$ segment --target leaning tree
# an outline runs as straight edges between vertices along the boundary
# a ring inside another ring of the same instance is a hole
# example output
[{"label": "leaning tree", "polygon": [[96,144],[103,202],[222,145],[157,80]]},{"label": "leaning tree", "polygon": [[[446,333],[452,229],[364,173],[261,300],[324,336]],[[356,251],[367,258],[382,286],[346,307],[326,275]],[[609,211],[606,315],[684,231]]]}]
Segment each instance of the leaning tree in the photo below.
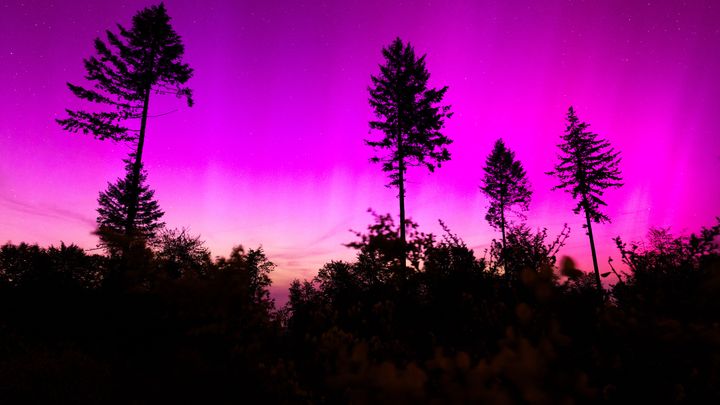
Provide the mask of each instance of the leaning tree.
[{"label": "leaning tree", "polygon": [[490,201],[490,205],[486,217],[491,226],[500,229],[502,237],[501,260],[504,267],[506,277],[511,278],[506,261],[505,263],[507,215],[512,212],[519,216],[524,217],[523,211],[527,211],[532,194],[526,173],[520,161],[515,159],[515,153],[506,147],[502,139],[498,139],[491,153],[487,158],[484,172],[483,183],[480,188]]},{"label": "leaning tree", "polygon": [[406,249],[405,176],[408,166],[425,166],[431,173],[444,162],[450,160],[450,154],[446,148],[452,141],[440,131],[444,128],[445,119],[451,117],[450,106],[440,105],[448,87],[437,89],[428,87],[429,74],[425,62],[425,55],[417,57],[412,46],[397,38],[386,48],[381,51],[386,62],[379,66],[381,72],[376,76],[371,76],[372,85],[369,89],[370,96],[369,101],[378,119],[370,122],[370,128],[381,131],[384,136],[379,140],[365,140],[367,144],[373,148],[385,150],[385,154],[372,157],[371,162],[382,163],[382,170],[389,173],[390,182],[387,187],[397,187],[400,211],[401,269],[405,269]]},{"label": "leaning tree", "polygon": [[589,124],[580,121],[571,105],[568,111],[567,118],[568,125],[562,138],[563,142],[557,146],[560,148],[559,160],[554,170],[547,173],[557,177],[560,183],[552,189],[564,189],[568,192],[578,201],[573,210],[576,214],[584,211],[586,222],[585,226],[589,238],[597,287],[600,292],[602,289],[592,228],[592,223],[599,223],[610,222],[609,217],[600,211],[600,207],[607,205],[602,199],[605,189],[613,187],[619,187],[623,185],[619,165],[620,161],[619,152],[615,151],[607,140],[598,138],[598,135],[588,130]]},{"label": "leaning tree", "polygon": [[94,41],[97,55],[85,60],[86,78],[93,87],[85,87],[68,83],[68,87],[74,95],[93,104],[92,108],[85,110],[67,110],[67,117],[56,120],[66,131],[92,134],[100,140],[129,141],[135,145],[129,183],[123,192],[128,192],[127,201],[128,206],[124,221],[124,232],[126,237],[132,237],[137,233],[135,229],[142,190],[140,188],[143,152],[151,95],[170,94],[186,99],[188,105],[192,106],[192,91],[184,84],[191,78],[193,71],[182,59],[184,55],[184,46],[179,35],[173,29],[163,3],[138,11],[132,20],[132,27],[127,29],[118,24],[119,35],[107,30],[107,43],[98,38]]}]

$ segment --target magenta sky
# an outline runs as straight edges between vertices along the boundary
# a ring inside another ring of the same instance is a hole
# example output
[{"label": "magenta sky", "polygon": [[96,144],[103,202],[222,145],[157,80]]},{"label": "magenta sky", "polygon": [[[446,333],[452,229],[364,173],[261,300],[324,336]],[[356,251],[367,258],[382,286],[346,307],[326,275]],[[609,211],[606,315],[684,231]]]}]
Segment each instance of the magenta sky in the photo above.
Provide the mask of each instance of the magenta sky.
[{"label": "magenta sky", "polygon": [[[380,48],[397,36],[412,42],[419,53],[426,53],[433,85],[449,85],[448,100],[455,112],[445,131],[453,140],[452,161],[431,176],[419,170],[410,172],[407,205],[410,216],[427,232],[437,232],[439,217],[481,254],[495,234],[483,219],[486,202],[478,190],[483,162],[494,141],[501,136],[524,163],[535,191],[528,222],[549,227],[554,234],[567,221],[573,229],[566,251],[587,268],[590,259],[580,217],[572,214],[569,194],[548,191],[555,181],[542,173],[552,168],[566,108],[573,103],[581,117],[622,152],[625,187],[607,194],[612,224],[596,227],[601,264],[616,253],[609,238],[619,234],[629,239],[643,238],[649,226],[670,226],[677,232],[693,231],[720,214],[720,139],[717,128],[720,98],[720,5],[715,1],[588,1],[526,2],[246,1],[169,1],[165,1],[174,25],[186,44],[186,60],[194,69],[195,108],[187,109],[171,98],[152,103],[152,114],[179,111],[150,120],[145,156],[150,179],[170,226],[187,226],[204,237],[214,254],[226,255],[233,244],[262,245],[278,265],[276,289],[284,288],[290,278],[310,276],[328,258],[351,258],[353,252],[340,245],[353,239],[348,229],[363,229],[372,220],[366,209],[396,213],[396,200],[378,166],[367,163],[372,151],[363,144],[371,116],[366,89],[381,60]],[[67,107],[76,105],[64,82],[83,82],[82,59],[92,54],[93,39],[118,22],[128,25],[132,15],[150,1],[10,1],[0,7],[0,241],[58,244],[60,240],[91,248],[97,193],[121,174],[127,146],[62,132],[54,121]]]}]

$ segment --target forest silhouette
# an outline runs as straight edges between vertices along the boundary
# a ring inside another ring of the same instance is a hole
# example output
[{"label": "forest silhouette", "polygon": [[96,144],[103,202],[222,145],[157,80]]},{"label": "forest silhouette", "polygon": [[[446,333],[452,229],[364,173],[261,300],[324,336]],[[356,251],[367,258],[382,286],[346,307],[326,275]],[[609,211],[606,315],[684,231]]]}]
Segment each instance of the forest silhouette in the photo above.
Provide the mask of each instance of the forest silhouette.
[{"label": "forest silhouette", "polygon": [[[603,211],[605,191],[623,186],[619,152],[581,120],[573,107],[568,109],[552,175],[577,203],[573,213],[582,215],[594,266],[591,274],[578,269],[571,258],[557,256],[571,234],[567,224],[557,236],[526,224],[533,192],[523,165],[502,139],[498,139],[483,168],[484,177],[477,189],[491,202],[484,219],[501,234],[480,257],[441,220],[442,236],[424,233],[405,211],[407,169],[415,165],[433,172],[451,159],[451,139],[445,132],[445,121],[452,119],[451,106],[442,103],[449,87],[431,88],[425,58],[399,37],[381,50],[385,62],[369,75],[368,100],[376,118],[369,122],[372,138],[364,142],[376,152],[372,159],[389,178],[387,186],[398,190],[399,219],[369,210],[374,221],[345,245],[356,253],[353,261],[329,261],[310,279],[292,281],[287,304],[278,307],[269,292],[275,265],[262,248],[235,247],[228,257],[213,257],[201,238],[184,229],[168,229],[162,221],[164,214],[148,182],[143,160],[150,101],[169,95],[185,99],[192,108],[191,67],[183,61],[184,47],[163,4],[138,11],[128,29],[121,25],[94,42],[96,54],[85,60],[86,86],[67,84],[71,94],[87,103],[87,110],[70,110],[57,123],[65,130],[131,146],[123,175],[98,194],[97,231],[100,253],[61,243],[60,247],[5,243],[0,249],[0,403],[332,403],[536,403],[669,402],[712,403],[720,399],[720,220],[688,236],[672,235],[668,229],[650,229],[645,242],[614,238],[619,264],[609,259],[610,272],[600,273],[592,226],[611,222]],[[618,281],[612,286],[601,281],[611,276]]]}]

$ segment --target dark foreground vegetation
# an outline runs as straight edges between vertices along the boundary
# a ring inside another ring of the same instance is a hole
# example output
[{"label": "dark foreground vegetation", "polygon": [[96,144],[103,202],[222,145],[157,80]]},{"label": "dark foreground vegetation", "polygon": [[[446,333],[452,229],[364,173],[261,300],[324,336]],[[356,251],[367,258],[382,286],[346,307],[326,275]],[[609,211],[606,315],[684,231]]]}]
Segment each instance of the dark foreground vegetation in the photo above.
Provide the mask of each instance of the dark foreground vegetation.
[{"label": "dark foreground vegetation", "polygon": [[329,262],[313,280],[293,282],[287,307],[276,308],[268,293],[273,265],[261,250],[235,249],[229,257],[212,260],[200,241],[184,232],[165,232],[154,245],[135,253],[132,263],[90,254],[74,246],[49,247],[5,244],[0,251],[0,403],[238,403],[263,400],[268,403],[332,403],[487,402],[492,403],[707,402],[720,398],[720,262],[717,242],[720,223],[688,238],[676,238],[661,230],[651,231],[648,242],[627,244],[618,238],[619,260],[628,271],[603,297],[598,296],[593,277],[577,270],[569,258],[555,264],[555,254],[565,235],[548,242],[544,231],[536,232],[523,227],[508,230],[506,244],[507,278],[497,260],[501,244],[480,259],[449,231],[442,239],[420,233],[413,223],[407,228],[408,266],[399,266],[397,250],[401,242],[390,216],[376,216],[376,223],[349,245],[359,251],[354,262]]}]

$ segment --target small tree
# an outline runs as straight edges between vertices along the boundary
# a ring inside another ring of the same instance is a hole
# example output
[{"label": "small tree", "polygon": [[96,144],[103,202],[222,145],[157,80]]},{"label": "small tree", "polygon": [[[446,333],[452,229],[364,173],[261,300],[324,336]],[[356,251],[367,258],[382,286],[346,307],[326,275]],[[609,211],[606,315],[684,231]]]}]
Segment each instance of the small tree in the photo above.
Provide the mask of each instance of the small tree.
[{"label": "small tree", "polygon": [[235,246],[228,258],[218,258],[216,263],[217,273],[213,276],[219,278],[233,288],[238,288],[233,294],[241,306],[249,305],[261,307],[266,313],[274,308],[274,299],[270,297],[269,287],[273,284],[269,274],[275,270],[275,264],[268,259],[261,247],[247,251],[241,246]]},{"label": "small tree", "polygon": [[[387,155],[372,157],[371,162],[382,163],[383,171],[388,172],[390,180],[388,187],[397,187],[400,207],[400,239],[404,247],[406,243],[405,195],[405,175],[408,166],[425,166],[431,173],[444,162],[450,160],[450,154],[446,148],[452,141],[440,132],[444,128],[445,119],[451,117],[450,107],[439,105],[447,90],[447,86],[440,89],[428,88],[428,82],[430,75],[425,66],[425,56],[416,57],[413,47],[398,38],[382,51],[386,63],[380,66],[380,75],[371,77],[372,85],[369,89],[370,96],[369,102],[379,120],[370,122],[370,128],[384,132],[384,137],[378,141],[365,140],[369,146],[387,150]],[[401,248],[401,269],[405,268],[406,251]]]},{"label": "small tree", "polygon": [[368,226],[367,233],[352,231],[359,240],[344,245],[358,251],[357,258],[361,278],[365,277],[369,284],[387,282],[394,280],[407,280],[404,263],[400,258],[407,258],[412,270],[416,272],[420,271],[423,258],[427,249],[433,242],[433,235],[418,231],[418,225],[411,220],[406,220],[406,226],[408,230],[408,242],[403,242],[398,236],[399,232],[390,214],[380,215],[371,210],[367,210],[373,215],[375,223]]},{"label": "small tree", "polygon": [[[137,186],[133,185],[134,172],[133,156],[126,161],[126,174],[124,178],[117,179],[115,183],[109,183],[106,191],[99,193],[97,213],[98,235],[101,241],[101,246],[105,247],[113,256],[125,253],[133,245],[144,246],[146,241],[154,238],[164,224],[161,220],[164,214],[154,197],[154,192],[145,184],[146,174],[141,165],[139,181]],[[128,225],[132,204],[137,206],[134,212],[130,228],[132,232],[128,233]]]},{"label": "small tree", "polygon": [[[133,227],[140,209],[140,187],[143,149],[147,125],[148,113],[151,94],[170,94],[186,98],[188,105],[192,106],[191,89],[182,86],[192,77],[192,69],[182,61],[184,49],[181,39],[170,25],[170,18],[162,4],[143,9],[134,16],[130,31],[118,24],[119,36],[107,30],[107,44],[99,39],[95,39],[95,47],[98,55],[85,60],[86,78],[94,84],[91,89],[68,83],[68,87],[77,97],[108,109],[96,108],[90,111],[66,110],[69,117],[56,120],[66,131],[89,133],[102,140],[129,141],[136,143],[131,175],[128,179],[126,200],[127,206],[126,224],[123,230],[127,238],[136,232]],[[139,129],[130,129],[129,122],[139,121]]]},{"label": "small tree", "polygon": [[534,231],[524,223],[516,225],[509,225],[507,229],[507,245],[502,244],[493,239],[490,250],[490,257],[493,262],[502,264],[506,272],[506,277],[517,277],[524,270],[541,271],[545,267],[554,267],[557,259],[557,253],[565,244],[571,229],[565,224],[562,230],[554,239],[550,240],[546,228],[540,228]]},{"label": "small tree", "polygon": [[[521,162],[515,160],[515,153],[507,148],[501,139],[497,139],[492,153],[487,157],[483,184],[480,188],[490,200],[490,206],[486,215],[486,219],[492,226],[501,230],[502,238],[502,252],[504,253],[506,246],[506,239],[507,213],[518,207],[514,212],[521,217],[524,217],[523,211],[527,211],[532,194],[526,174]],[[510,277],[508,269],[505,268],[506,278]]]},{"label": "small tree", "polygon": [[161,267],[167,276],[174,278],[189,277],[206,277],[212,265],[211,253],[199,236],[192,236],[186,228],[182,229],[163,229],[158,238],[157,247],[155,253],[155,257]]},{"label": "small tree", "polygon": [[586,221],[585,227],[589,238],[597,287],[602,292],[601,282],[592,228],[592,223],[610,222],[610,218],[599,210],[601,206],[607,205],[601,198],[606,188],[622,186],[622,180],[619,168],[619,153],[612,148],[607,140],[599,139],[597,134],[587,130],[588,124],[579,120],[575,113],[574,109],[570,106],[567,116],[568,125],[562,138],[563,142],[558,146],[560,149],[559,162],[549,174],[557,177],[561,182],[552,189],[564,189],[572,195],[578,202],[573,210],[577,215],[581,210],[585,213]]}]

